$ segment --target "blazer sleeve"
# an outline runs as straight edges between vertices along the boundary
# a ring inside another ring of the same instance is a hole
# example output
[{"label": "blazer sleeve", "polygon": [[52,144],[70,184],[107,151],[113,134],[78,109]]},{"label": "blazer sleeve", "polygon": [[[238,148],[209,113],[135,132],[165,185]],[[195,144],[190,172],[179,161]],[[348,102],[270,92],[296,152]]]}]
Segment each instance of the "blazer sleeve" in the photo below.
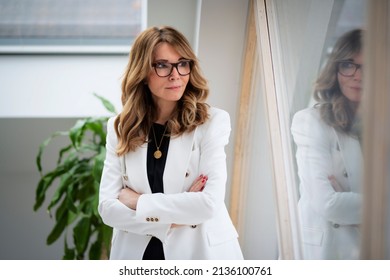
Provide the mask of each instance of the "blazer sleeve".
[{"label": "blazer sleeve", "polygon": [[142,235],[153,235],[163,241],[167,236],[170,226],[162,224],[150,224],[140,223],[137,221],[136,212],[126,206],[118,200],[119,193],[122,187],[122,178],[120,160],[116,153],[116,147],[118,142],[114,127],[114,123],[115,117],[109,119],[107,126],[106,153],[101,181],[100,183],[98,211],[104,223],[120,230],[131,232]]},{"label": "blazer sleeve", "polygon": [[331,128],[322,121],[316,108],[309,108],[301,111],[295,114],[292,123],[291,130],[297,148],[296,157],[301,188],[301,195],[307,195],[311,206],[314,211],[322,216],[328,221],[344,225],[353,225],[360,224],[362,212],[362,199],[361,194],[350,192],[336,192],[331,185],[328,176],[333,175],[332,166],[331,147],[332,145]]},{"label": "blazer sleeve", "polygon": [[172,223],[190,225],[202,223],[214,217],[219,210],[224,206],[225,191],[227,175],[226,166],[226,156],[224,148],[228,143],[231,129],[230,124],[230,118],[227,112],[212,107],[213,110],[209,120],[197,129],[197,133],[201,133],[201,138],[199,146],[200,151],[199,170],[200,174],[208,175],[208,180],[204,189],[202,192],[185,192],[173,194],[166,194],[158,193],[141,195],[138,201],[137,206],[136,214],[138,222],[147,222],[147,217],[154,217],[158,216],[161,223],[170,224]]}]

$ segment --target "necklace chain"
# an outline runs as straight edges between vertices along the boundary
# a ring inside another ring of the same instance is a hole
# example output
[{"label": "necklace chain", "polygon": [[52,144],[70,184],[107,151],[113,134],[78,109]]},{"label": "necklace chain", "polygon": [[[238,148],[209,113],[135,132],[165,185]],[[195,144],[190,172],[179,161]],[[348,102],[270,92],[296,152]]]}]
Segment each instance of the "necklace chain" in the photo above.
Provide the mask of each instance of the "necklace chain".
[{"label": "necklace chain", "polygon": [[154,127],[152,124],[152,129],[155,142],[156,148],[156,150],[153,155],[157,159],[161,158],[162,154],[162,152],[160,150],[161,145],[166,131],[167,129],[167,125],[166,125],[162,136],[160,141],[159,145],[157,145],[157,141],[155,132]]}]

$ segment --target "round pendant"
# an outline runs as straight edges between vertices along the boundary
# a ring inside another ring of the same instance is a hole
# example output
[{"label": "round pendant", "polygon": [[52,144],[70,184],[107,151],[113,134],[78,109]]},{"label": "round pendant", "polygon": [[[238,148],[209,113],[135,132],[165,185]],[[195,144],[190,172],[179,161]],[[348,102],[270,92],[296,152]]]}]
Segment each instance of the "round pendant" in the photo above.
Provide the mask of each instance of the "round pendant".
[{"label": "round pendant", "polygon": [[159,150],[156,150],[154,153],[154,157],[157,159],[161,158],[162,154],[163,153]]}]

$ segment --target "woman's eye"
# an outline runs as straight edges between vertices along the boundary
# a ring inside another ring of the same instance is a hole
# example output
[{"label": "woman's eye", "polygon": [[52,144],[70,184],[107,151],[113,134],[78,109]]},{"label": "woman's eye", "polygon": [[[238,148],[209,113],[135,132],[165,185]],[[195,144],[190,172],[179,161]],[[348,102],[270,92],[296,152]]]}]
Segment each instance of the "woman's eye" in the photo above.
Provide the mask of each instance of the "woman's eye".
[{"label": "woman's eye", "polygon": [[179,62],[178,66],[181,67],[188,67],[189,63],[189,61],[182,61],[180,62]]},{"label": "woman's eye", "polygon": [[346,68],[353,68],[356,66],[352,63],[348,62],[343,62],[342,64],[341,62],[341,67]]},{"label": "woman's eye", "polygon": [[161,69],[169,68],[167,67],[169,66],[165,63],[156,63],[156,66],[154,67]]}]

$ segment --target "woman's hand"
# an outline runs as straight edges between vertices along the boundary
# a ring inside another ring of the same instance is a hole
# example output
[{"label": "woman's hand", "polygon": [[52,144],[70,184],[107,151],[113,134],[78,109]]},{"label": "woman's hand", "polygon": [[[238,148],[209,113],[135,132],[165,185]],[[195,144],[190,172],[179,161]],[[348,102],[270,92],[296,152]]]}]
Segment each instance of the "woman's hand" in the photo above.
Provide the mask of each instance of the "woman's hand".
[{"label": "woman's hand", "polygon": [[328,178],[333,188],[336,192],[343,192],[343,189],[339,182],[337,181],[334,175],[330,175],[329,177],[328,175]]},{"label": "woman's hand", "polygon": [[188,192],[196,192],[203,191],[203,190],[208,179],[208,177],[202,174],[203,175],[198,176],[196,180],[193,183],[189,189]]},{"label": "woman's hand", "polygon": [[[204,175],[201,175],[197,177],[197,178],[193,183],[189,189],[188,192],[199,192],[203,191],[203,190],[208,179],[208,177]],[[172,223],[171,228],[176,228],[181,226],[183,225],[173,224]]]},{"label": "woman's hand", "polygon": [[140,194],[131,189],[127,187],[121,190],[119,196],[118,195],[118,200],[131,209],[136,210],[137,206],[138,199],[140,195]]}]

